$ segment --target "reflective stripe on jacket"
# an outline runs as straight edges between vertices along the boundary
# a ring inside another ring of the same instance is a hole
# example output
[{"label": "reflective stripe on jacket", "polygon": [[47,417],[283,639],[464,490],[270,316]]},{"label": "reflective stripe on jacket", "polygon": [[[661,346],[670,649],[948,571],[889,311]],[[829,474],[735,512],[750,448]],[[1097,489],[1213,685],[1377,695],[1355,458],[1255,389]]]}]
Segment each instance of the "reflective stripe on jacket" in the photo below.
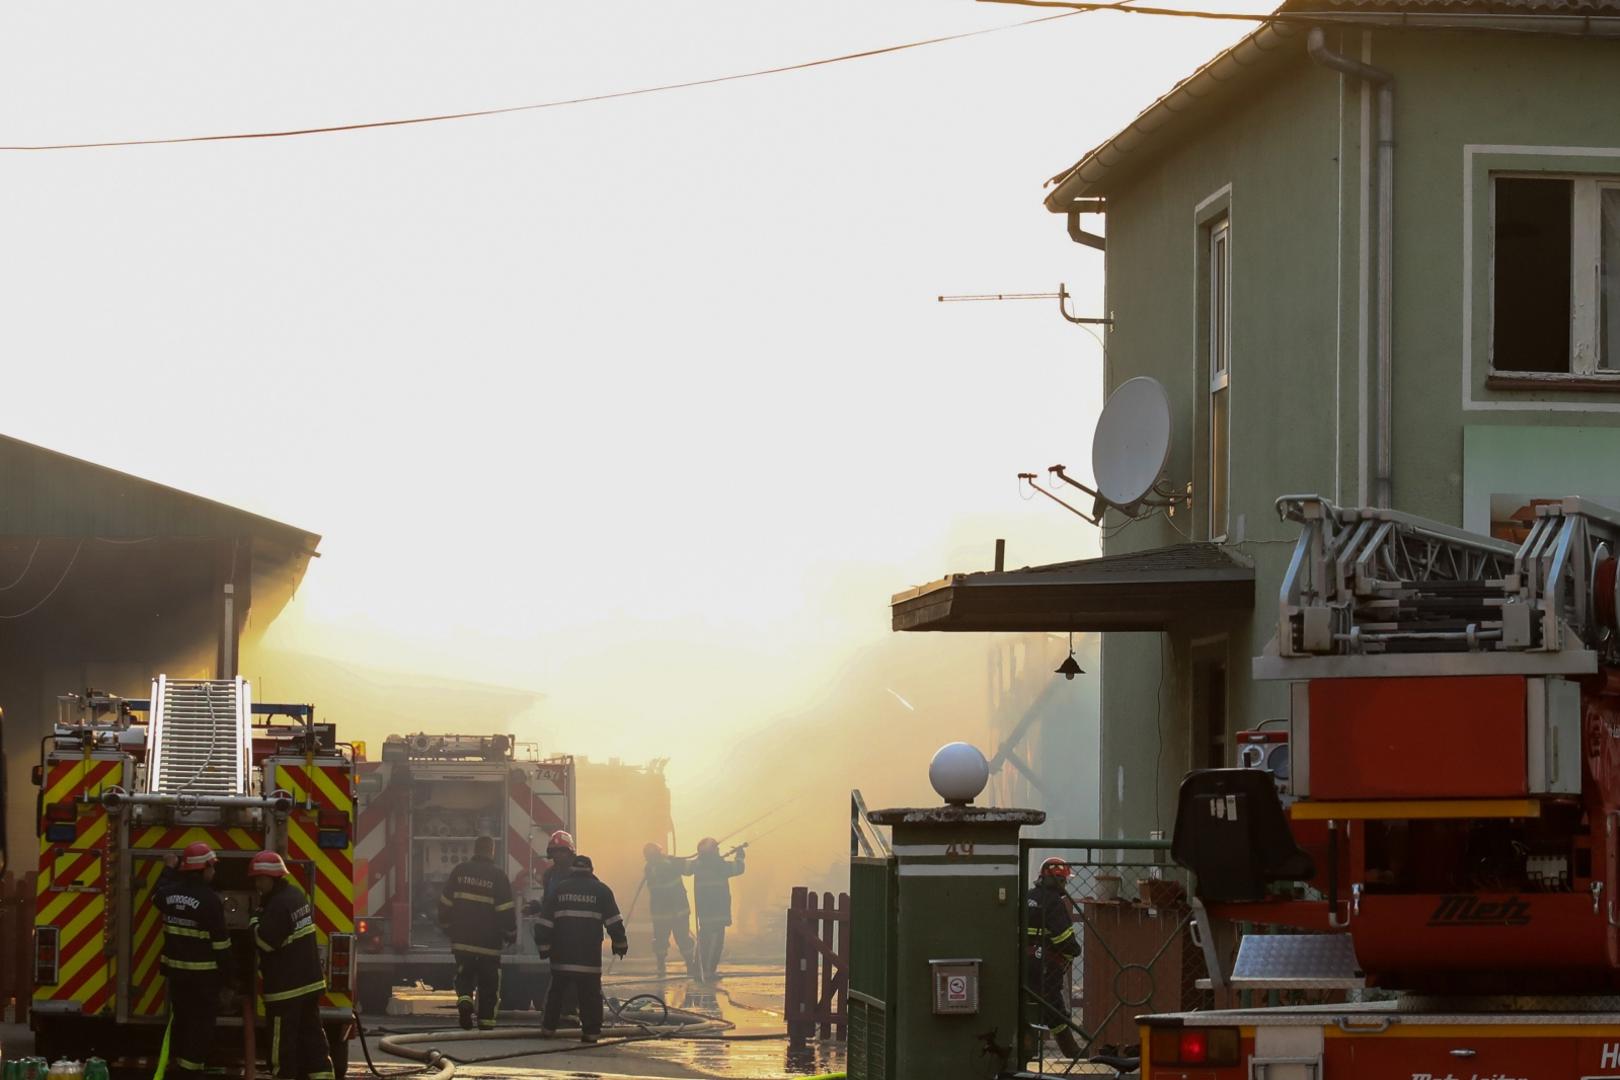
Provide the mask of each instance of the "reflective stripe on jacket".
[{"label": "reflective stripe on jacket", "polygon": [[225,926],[223,905],[217,893],[197,872],[181,872],[165,867],[153,891],[153,901],[162,918],[165,934],[161,964],[165,969],[183,971],[215,971],[224,966],[231,945]]},{"label": "reflective stripe on jacket", "polygon": [[287,878],[279,880],[262,902],[254,927],[254,940],[259,953],[265,1002],[270,1003],[288,1000],[325,990],[325,978],[320,961],[318,937],[310,902],[302,890]]},{"label": "reflective stripe on jacket", "polygon": [[690,858],[682,872],[694,877],[694,895],[699,923],[706,926],[729,926],[731,922],[732,906],[730,879],[744,873],[745,865],[740,851],[735,861],[729,861],[717,854],[697,855]]},{"label": "reflective stripe on jacket", "polygon": [[659,854],[646,864],[644,875],[649,897],[651,913],[655,919],[689,914],[690,908],[683,877],[686,860]]},{"label": "reflective stripe on jacket", "polygon": [[536,939],[541,957],[550,957],[552,971],[588,974],[600,973],[602,967],[601,950],[604,932],[619,946],[627,943],[626,930],[612,890],[588,869],[574,867],[544,900],[536,924]]},{"label": "reflective stripe on jacket", "polygon": [[443,887],[438,903],[438,922],[447,929],[453,950],[484,955],[500,955],[503,946],[516,932],[516,910],[509,879],[489,860],[476,857],[452,869]]},{"label": "reflective stripe on jacket", "polygon": [[1050,963],[1064,965],[1079,955],[1080,947],[1063,884],[1044,876],[1027,894],[1026,954],[1036,959],[1043,959]]}]

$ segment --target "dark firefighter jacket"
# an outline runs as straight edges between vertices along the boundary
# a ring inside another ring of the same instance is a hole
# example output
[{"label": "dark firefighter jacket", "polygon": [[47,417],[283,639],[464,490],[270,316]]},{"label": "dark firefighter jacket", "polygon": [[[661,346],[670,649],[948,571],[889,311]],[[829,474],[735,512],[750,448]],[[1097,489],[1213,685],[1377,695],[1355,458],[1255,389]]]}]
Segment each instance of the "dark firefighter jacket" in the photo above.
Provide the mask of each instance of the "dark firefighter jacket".
[{"label": "dark firefighter jacket", "polygon": [[558,856],[552,859],[551,865],[541,874],[541,888],[542,900],[553,893],[572,868],[574,855],[572,852],[563,853],[559,852]]},{"label": "dark firefighter jacket", "polygon": [[214,889],[196,872],[181,873],[166,866],[154,887],[153,898],[163,921],[165,933],[162,964],[166,969],[180,971],[218,971],[227,959],[230,944],[225,925],[223,904]]},{"label": "dark firefighter jacket", "polygon": [[552,971],[599,975],[602,967],[601,948],[604,929],[616,946],[626,946],[627,939],[622,917],[611,889],[597,878],[588,867],[575,866],[558,884],[554,891],[545,897],[537,923],[536,937],[541,957],[550,957]]},{"label": "dark firefighter jacket", "polygon": [[1044,877],[1027,893],[1026,955],[1057,966],[1065,965],[1079,955],[1080,948],[1062,884]]},{"label": "dark firefighter jacket", "polygon": [[516,910],[509,879],[489,859],[475,858],[455,867],[446,881],[439,899],[438,920],[448,931],[453,951],[500,956],[504,944],[516,935]]},{"label": "dark firefighter jacket", "polygon": [[269,1003],[284,1001],[323,991],[325,984],[311,904],[308,898],[297,885],[284,878],[277,881],[263,901],[254,923],[254,937],[259,953],[265,1001]]},{"label": "dark firefighter jacket", "polygon": [[656,919],[685,915],[691,911],[683,879],[684,864],[687,860],[660,855],[647,863],[644,873],[644,878],[648,892],[652,917]]},{"label": "dark firefighter jacket", "polygon": [[699,924],[709,926],[730,926],[732,913],[730,879],[743,873],[746,867],[740,850],[735,861],[728,861],[717,853],[708,855],[697,855],[690,858],[682,872],[694,876],[694,896]]}]

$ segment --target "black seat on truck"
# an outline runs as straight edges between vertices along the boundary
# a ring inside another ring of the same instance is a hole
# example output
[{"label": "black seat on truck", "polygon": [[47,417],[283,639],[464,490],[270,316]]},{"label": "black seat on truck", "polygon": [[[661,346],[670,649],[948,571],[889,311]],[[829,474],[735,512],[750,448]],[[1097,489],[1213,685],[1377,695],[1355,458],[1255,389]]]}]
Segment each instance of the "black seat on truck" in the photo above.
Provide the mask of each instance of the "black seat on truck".
[{"label": "black seat on truck", "polygon": [[1263,900],[1272,881],[1309,881],[1315,874],[1315,862],[1295,842],[1271,774],[1263,770],[1231,768],[1193,771],[1181,783],[1171,852],[1174,862],[1196,874],[1197,894],[1202,900],[1219,902]]}]

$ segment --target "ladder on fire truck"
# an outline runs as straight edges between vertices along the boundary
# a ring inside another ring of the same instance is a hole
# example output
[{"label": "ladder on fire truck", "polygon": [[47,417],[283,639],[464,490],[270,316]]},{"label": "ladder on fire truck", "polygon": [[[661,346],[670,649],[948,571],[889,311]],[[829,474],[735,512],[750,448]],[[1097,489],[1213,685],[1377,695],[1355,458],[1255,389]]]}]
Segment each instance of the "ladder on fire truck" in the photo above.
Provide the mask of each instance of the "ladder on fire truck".
[{"label": "ladder on fire truck", "polygon": [[[1337,506],[1317,495],[1289,495],[1276,500],[1279,516],[1302,527],[1280,589],[1277,634],[1253,664],[1254,678],[1294,682],[1296,695],[1312,680],[1394,676],[1572,676],[1597,672],[1600,662],[1620,663],[1620,580],[1620,511],[1574,496],[1531,506],[1524,539],[1517,545],[1389,509]],[[1231,955],[1230,929],[1212,924],[1200,899],[1192,901],[1212,985],[1254,989],[1298,988],[1345,989],[1364,984],[1349,933],[1249,933],[1240,940],[1229,976],[1220,979],[1221,956]],[[1336,913],[1328,925],[1342,932]]]},{"label": "ladder on fire truck", "polygon": [[1594,672],[1600,654],[1613,654],[1620,640],[1615,556],[1620,552],[1620,512],[1582,498],[1567,498],[1535,506],[1527,537],[1518,546],[1399,512],[1380,508],[1341,508],[1316,495],[1291,495],[1276,501],[1280,516],[1303,527],[1281,588],[1278,635],[1253,667],[1256,678],[1297,680],[1308,678],[1431,673],[1569,675]]},{"label": "ladder on fire truck", "polygon": [[145,792],[169,795],[239,795],[248,794],[251,736],[251,707],[248,684],[244,679],[208,680],[171,679],[161,675],[154,679],[150,704],[149,756]]}]

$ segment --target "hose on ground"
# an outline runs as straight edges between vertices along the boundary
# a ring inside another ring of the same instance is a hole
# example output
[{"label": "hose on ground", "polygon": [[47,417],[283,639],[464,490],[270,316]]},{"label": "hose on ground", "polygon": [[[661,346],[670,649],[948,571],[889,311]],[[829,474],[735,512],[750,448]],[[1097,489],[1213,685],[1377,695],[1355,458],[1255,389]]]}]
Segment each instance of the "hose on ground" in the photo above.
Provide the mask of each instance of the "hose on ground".
[{"label": "hose on ground", "polygon": [[[521,1039],[555,1039],[562,1031],[549,1032],[533,1027],[473,1031],[457,1030],[413,1033],[387,1036],[379,1042],[379,1049],[389,1054],[422,1062],[427,1067],[419,1074],[426,1080],[451,1080],[457,1064],[474,1064],[513,1058],[582,1051],[656,1039],[688,1037],[697,1033],[716,1034],[733,1028],[729,1022],[703,1017],[699,1014],[687,1014],[702,1019],[677,1025],[649,1025],[638,1023],[603,1030],[612,1033],[609,1038],[593,1043],[582,1042],[453,1060],[436,1046],[441,1043],[479,1041],[507,1041]],[[671,1013],[682,1013],[686,1010],[670,1010]]]}]

